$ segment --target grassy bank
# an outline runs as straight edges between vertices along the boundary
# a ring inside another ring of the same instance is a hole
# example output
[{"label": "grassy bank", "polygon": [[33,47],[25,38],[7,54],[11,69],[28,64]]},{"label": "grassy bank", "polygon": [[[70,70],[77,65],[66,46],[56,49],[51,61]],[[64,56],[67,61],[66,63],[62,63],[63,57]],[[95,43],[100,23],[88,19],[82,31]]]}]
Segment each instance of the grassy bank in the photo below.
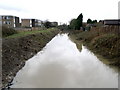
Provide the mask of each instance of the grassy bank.
[{"label": "grassy bank", "polygon": [[51,29],[42,30],[38,30],[26,31],[20,31],[16,33],[9,36],[3,38],[15,38],[24,37],[32,34],[43,33],[50,33],[50,32],[55,30],[57,28],[49,28]]},{"label": "grassy bank", "polygon": [[49,30],[33,31],[19,32],[16,34],[14,34],[10,36],[3,38],[2,47],[2,79],[3,87],[7,86],[11,81],[19,70],[24,66],[26,60],[27,60],[32,57],[44,47],[57,33],[58,35],[59,30],[55,29],[47,29]]},{"label": "grassy bank", "polygon": [[112,29],[109,28],[111,27],[107,27],[103,28],[94,28],[90,30],[92,31],[72,31],[70,34],[70,36],[75,37],[73,38],[79,42],[79,43],[81,42],[86,46],[99,57],[102,57],[106,59],[101,59],[101,61],[102,61],[106,64],[113,66],[118,67],[120,68],[120,47],[118,46],[120,43],[120,35],[118,33],[117,27],[112,27]]}]

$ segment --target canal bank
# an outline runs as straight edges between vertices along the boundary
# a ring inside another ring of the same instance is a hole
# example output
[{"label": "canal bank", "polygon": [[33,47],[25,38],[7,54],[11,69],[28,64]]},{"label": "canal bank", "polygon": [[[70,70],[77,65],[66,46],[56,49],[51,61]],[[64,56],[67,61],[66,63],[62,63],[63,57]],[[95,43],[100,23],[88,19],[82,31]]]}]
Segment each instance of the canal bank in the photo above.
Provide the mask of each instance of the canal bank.
[{"label": "canal bank", "polygon": [[[120,68],[120,47],[118,46],[120,43],[120,37],[117,32],[113,29],[110,30],[108,26],[107,28],[97,28],[93,29],[90,31],[78,31],[80,30],[72,31],[70,33],[70,37],[74,40],[76,41],[74,42],[80,43],[82,42],[86,47],[87,45],[87,48],[96,54],[99,58],[104,58],[99,60],[103,61],[102,62],[108,65],[115,67]],[[78,47],[79,49],[79,46]]]},{"label": "canal bank", "polygon": [[12,80],[16,74],[24,65],[26,60],[27,60],[32,57],[46,45],[57,33],[58,35],[59,30],[55,29],[52,30],[48,31],[32,34],[26,36],[11,38],[4,38],[2,41],[2,85],[3,83],[2,88],[6,87]]},{"label": "canal bank", "polygon": [[24,67],[20,70],[19,71],[14,78],[13,82],[10,84],[13,84],[9,87],[14,88],[118,88],[118,74],[115,70],[110,68],[106,65],[101,62],[96,56],[95,54],[94,54],[85,47],[86,46],[81,45],[81,50],[79,51],[75,44],[68,36],[68,34],[64,33],[66,34],[59,34],[57,35],[48,43],[46,45],[43,49],[34,56],[28,60],[26,62]]}]

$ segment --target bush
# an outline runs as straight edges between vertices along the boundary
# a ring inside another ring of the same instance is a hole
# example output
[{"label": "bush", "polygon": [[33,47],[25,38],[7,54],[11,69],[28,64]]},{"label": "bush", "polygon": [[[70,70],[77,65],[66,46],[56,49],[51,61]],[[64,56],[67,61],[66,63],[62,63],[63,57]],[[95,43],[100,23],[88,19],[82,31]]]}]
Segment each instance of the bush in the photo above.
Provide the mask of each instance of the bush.
[{"label": "bush", "polygon": [[17,33],[18,32],[13,29],[14,28],[9,28],[4,26],[2,28],[2,36],[5,37],[12,35]]}]

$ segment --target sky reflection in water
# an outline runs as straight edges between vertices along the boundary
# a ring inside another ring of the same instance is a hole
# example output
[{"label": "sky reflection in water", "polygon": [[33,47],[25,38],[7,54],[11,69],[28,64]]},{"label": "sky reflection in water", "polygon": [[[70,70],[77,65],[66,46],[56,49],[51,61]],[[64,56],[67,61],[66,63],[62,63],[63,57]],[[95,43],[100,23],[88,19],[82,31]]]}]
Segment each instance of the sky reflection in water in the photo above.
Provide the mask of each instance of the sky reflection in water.
[{"label": "sky reflection in water", "polygon": [[27,61],[25,66],[19,71],[14,79],[13,84],[14,85],[10,87],[17,88],[117,88],[118,86],[118,73],[108,67],[98,60],[98,58],[91,52],[83,46],[82,45],[82,50],[81,52],[77,49],[76,44],[72,42],[69,38],[67,34],[59,34],[51,40],[42,51],[41,51],[36,55]]}]

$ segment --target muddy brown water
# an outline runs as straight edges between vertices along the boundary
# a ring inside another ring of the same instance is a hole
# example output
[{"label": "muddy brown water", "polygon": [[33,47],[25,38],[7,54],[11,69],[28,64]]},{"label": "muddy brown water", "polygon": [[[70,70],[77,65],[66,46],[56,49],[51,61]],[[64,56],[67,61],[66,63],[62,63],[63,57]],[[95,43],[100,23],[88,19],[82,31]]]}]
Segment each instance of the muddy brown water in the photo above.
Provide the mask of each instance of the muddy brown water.
[{"label": "muddy brown water", "polygon": [[80,52],[77,48],[75,43],[71,41],[67,34],[59,34],[53,38],[43,49],[43,50],[37,53],[37,55],[36,55],[27,61],[26,62],[25,66],[18,72],[13,81],[12,84],[11,88],[118,88],[118,72],[102,63],[97,57],[84,46],[82,46],[82,50]]}]

